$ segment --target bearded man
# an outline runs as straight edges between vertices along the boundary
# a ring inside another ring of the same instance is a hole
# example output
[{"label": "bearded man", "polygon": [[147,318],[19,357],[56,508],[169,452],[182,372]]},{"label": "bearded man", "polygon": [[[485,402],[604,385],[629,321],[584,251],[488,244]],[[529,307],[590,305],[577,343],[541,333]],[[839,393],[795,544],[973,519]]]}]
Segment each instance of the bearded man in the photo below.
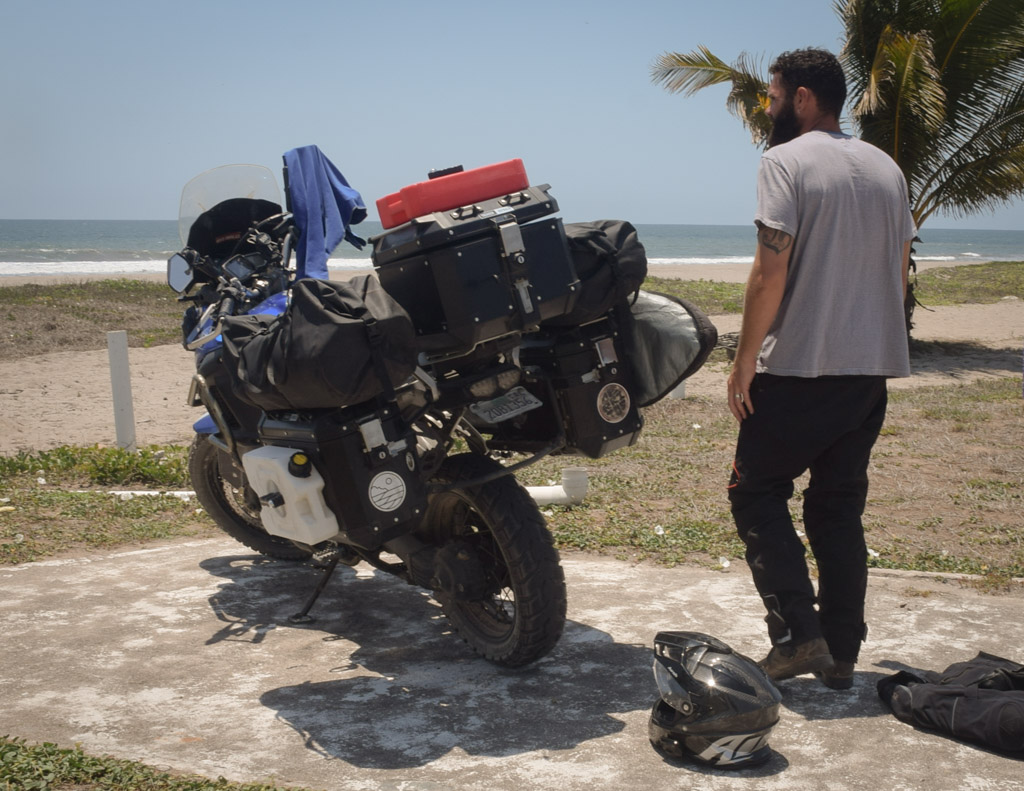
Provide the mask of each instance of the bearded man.
[{"label": "bearded man", "polygon": [[[825,50],[809,49],[782,54],[772,65],[768,108],[774,127],[758,171],[757,248],[746,289],[741,333],[728,385],[728,405],[740,425],[728,499],[756,587],[767,609],[766,623],[772,647],[761,665],[774,681],[813,672],[831,689],[849,689],[866,629],[864,610],[867,582],[867,554],[861,518],[867,498],[869,457],[887,411],[887,378],[909,376],[908,346],[903,308],[910,244],[915,234],[905,179],[894,161],[878,148],[841,132],[839,119],[846,96],[845,77],[837,58]],[[803,498],[803,525],[818,568],[817,595],[808,572],[805,549],[788,510],[796,478],[811,472]]]}]

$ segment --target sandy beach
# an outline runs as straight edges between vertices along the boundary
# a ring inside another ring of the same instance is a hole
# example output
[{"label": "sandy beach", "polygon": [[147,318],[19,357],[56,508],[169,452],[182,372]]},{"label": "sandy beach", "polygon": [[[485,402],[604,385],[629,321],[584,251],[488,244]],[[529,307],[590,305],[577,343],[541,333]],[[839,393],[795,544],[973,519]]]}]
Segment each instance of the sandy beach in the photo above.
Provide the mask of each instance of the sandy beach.
[{"label": "sandy beach", "polygon": [[[90,352],[54,352],[0,365],[0,454],[46,450],[65,444],[113,446],[117,441],[112,401],[108,352],[104,349]],[[894,388],[953,384],[989,377],[1008,377],[1021,375],[1021,352],[1024,341],[1024,302],[1012,297],[990,305],[947,306],[916,310],[914,337],[922,341],[941,341],[913,359],[913,377],[891,381]],[[190,442],[191,426],[202,412],[184,404],[193,370],[191,354],[178,345],[129,349],[137,445]],[[719,265],[653,266],[649,274],[658,277],[745,282],[750,265]],[[686,396],[721,399],[724,405],[726,365],[711,363],[686,382]],[[0,287],[34,283],[80,282],[94,278],[82,276],[6,277],[0,277]],[[712,316],[720,334],[737,332],[741,323],[738,315]],[[332,277],[344,279],[369,270],[333,270]],[[160,282],[161,274],[139,276]]]},{"label": "sandy beach", "polygon": [[[676,278],[688,280],[707,280],[740,283],[745,282],[750,270],[750,264],[674,264],[649,266],[648,275],[655,277]],[[48,284],[73,283],[117,277],[126,277],[157,282],[162,282],[166,279],[162,273],[147,273],[123,275],[112,274],[94,275],[0,275],[0,286],[15,286],[29,284]],[[333,279],[347,279],[356,275],[372,273],[372,268],[364,269],[331,269],[330,274]],[[918,266],[919,272],[934,267],[962,266],[963,263],[931,262],[920,262]]]}]

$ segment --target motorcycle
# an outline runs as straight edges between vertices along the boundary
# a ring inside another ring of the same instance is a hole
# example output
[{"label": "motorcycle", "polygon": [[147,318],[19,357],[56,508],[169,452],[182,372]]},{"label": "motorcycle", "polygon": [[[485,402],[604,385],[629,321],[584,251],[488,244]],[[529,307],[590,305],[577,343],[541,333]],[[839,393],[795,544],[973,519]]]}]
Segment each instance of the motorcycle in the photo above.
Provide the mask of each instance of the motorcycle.
[{"label": "motorcycle", "polygon": [[[185,305],[182,344],[196,356],[188,403],[207,411],[197,423],[187,466],[198,500],[221,529],[252,550],[275,559],[312,562],[323,574],[294,622],[304,622],[338,564],[366,564],[431,591],[456,632],[476,653],[501,666],[520,667],[548,654],[561,637],[566,617],[566,588],[560,558],[542,513],[514,472],[553,453],[600,456],[636,442],[643,426],[623,342],[622,316],[605,305],[574,316],[583,291],[561,220],[550,218],[557,205],[545,186],[529,186],[518,159],[489,172],[446,170],[422,185],[426,199],[399,193],[378,202],[385,233],[371,239],[375,274],[337,283],[327,280],[326,257],[341,238],[361,245],[350,228],[366,214],[360,197],[315,146],[285,154],[286,209],[272,172],[259,166],[225,166],[197,176],[183,189],[179,225],[184,248],[168,261],[167,281]],[[688,365],[695,371],[714,342],[706,330]],[[628,284],[636,290],[646,271],[646,259]]]}]

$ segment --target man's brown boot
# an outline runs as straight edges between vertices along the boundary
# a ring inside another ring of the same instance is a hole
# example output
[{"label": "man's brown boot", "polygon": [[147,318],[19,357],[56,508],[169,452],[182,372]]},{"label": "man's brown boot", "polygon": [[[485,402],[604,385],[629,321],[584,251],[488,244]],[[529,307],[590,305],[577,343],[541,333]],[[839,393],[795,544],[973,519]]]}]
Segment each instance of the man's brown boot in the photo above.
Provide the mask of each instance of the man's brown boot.
[{"label": "man's brown boot", "polygon": [[794,646],[786,645],[774,646],[765,659],[757,663],[773,681],[777,681],[791,678],[798,675],[830,670],[835,666],[826,641],[822,638],[816,638]]},{"label": "man's brown boot", "polygon": [[828,670],[816,671],[815,675],[825,686],[835,690],[847,690],[852,688],[853,684],[854,662],[835,661],[832,669]]}]

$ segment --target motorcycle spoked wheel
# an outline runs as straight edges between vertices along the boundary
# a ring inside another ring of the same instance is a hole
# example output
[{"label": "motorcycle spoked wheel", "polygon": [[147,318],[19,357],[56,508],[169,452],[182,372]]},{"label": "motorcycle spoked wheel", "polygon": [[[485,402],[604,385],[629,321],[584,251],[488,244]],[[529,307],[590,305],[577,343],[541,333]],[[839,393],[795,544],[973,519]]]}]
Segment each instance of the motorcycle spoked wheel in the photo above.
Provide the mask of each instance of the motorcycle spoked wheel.
[{"label": "motorcycle spoked wheel", "polygon": [[258,509],[251,507],[246,501],[246,492],[236,488],[220,474],[219,460],[225,456],[202,434],[193,440],[188,459],[189,474],[198,500],[217,525],[229,535],[247,547],[265,556],[285,560],[306,560],[313,556],[311,552],[296,545],[290,540],[267,533],[261,522]]},{"label": "motorcycle spoked wheel", "polygon": [[[548,653],[560,639],[566,619],[566,587],[558,553],[543,516],[527,491],[509,474],[477,487],[443,492],[432,496],[420,529],[426,539],[442,547],[453,542],[472,549],[484,578],[483,596],[473,600],[435,592],[453,629],[481,656],[501,666],[516,667],[531,663]],[[496,460],[473,454],[461,454],[447,458],[435,479],[443,484],[478,478],[501,468]]]}]

